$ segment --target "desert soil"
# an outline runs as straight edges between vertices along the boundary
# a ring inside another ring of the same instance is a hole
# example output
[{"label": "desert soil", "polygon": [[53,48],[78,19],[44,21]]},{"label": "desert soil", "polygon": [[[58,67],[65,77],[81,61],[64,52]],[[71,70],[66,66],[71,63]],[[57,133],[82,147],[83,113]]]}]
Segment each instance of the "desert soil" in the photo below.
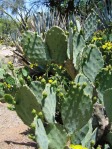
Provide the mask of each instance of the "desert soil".
[{"label": "desert soil", "polygon": [[28,135],[28,132],[29,128],[25,125],[17,115],[15,111],[11,111],[8,109],[7,108],[7,104],[5,103],[1,103],[0,101],[0,149],[37,149],[36,147],[36,143],[29,139],[27,133]]}]

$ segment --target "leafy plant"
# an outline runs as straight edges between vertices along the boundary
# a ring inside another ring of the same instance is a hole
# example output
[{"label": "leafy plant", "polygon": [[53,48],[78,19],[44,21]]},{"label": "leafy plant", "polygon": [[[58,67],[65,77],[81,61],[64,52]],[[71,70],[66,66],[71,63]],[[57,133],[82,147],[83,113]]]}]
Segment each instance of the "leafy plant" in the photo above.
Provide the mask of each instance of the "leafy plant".
[{"label": "leafy plant", "polygon": [[[47,31],[44,40],[41,36],[34,32],[28,31],[23,33],[21,43],[23,50],[24,57],[28,60],[30,65],[17,69],[14,68],[10,61],[7,68],[11,73],[7,73],[6,69],[0,69],[1,73],[0,78],[2,81],[1,88],[2,88],[5,99],[13,105],[18,115],[23,121],[27,125],[31,127],[38,147],[42,149],[60,149],[69,148],[67,149],[76,148],[91,148],[89,149],[98,148],[106,148],[106,143],[108,143],[109,147],[112,148],[111,137],[111,120],[112,122],[111,109],[112,109],[110,104],[111,100],[111,92],[112,88],[111,81],[112,67],[110,61],[110,57],[108,63],[104,58],[102,50],[105,45],[105,41],[107,40],[108,44],[111,50],[111,43],[107,39],[102,40],[102,39],[98,33],[91,40],[86,40],[93,36],[91,33],[85,36],[83,30],[78,30],[78,28],[73,26],[72,21],[69,26],[69,34],[58,26],[54,26]],[[106,37],[111,37],[111,34],[107,33]],[[105,106],[106,112],[103,106]],[[88,29],[87,26],[86,33]]]}]

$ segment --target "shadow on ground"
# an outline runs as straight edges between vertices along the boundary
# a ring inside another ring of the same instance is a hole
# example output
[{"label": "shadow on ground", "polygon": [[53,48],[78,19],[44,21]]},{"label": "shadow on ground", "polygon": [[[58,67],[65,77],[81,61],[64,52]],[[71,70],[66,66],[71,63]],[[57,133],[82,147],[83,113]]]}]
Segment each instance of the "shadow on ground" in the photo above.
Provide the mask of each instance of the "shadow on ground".
[{"label": "shadow on ground", "polygon": [[18,145],[24,145],[28,147],[35,147],[33,148],[38,149],[37,146],[37,144],[32,142],[23,143],[25,142],[23,142],[19,143],[21,142],[9,141],[4,141],[8,144],[10,144],[10,143]]}]

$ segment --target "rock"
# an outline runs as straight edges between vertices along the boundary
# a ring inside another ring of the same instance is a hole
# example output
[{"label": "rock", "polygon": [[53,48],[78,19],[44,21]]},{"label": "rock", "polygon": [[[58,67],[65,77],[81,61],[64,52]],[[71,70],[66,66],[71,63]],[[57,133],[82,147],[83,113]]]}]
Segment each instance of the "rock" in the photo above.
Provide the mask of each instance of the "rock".
[{"label": "rock", "polygon": [[12,47],[4,45],[0,45],[0,66],[1,68],[3,64],[7,64],[10,60],[14,65],[15,66],[20,66],[22,63],[21,58],[14,54],[14,51],[16,51],[16,47]]}]

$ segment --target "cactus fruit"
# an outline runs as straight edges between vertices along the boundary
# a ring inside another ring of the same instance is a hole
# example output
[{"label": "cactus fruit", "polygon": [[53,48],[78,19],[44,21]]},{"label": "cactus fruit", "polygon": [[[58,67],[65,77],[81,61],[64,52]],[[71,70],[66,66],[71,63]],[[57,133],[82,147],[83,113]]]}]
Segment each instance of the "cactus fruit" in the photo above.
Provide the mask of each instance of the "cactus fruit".
[{"label": "cactus fruit", "polygon": [[9,94],[5,94],[4,97],[5,101],[10,104],[15,105],[16,103],[14,97]]},{"label": "cactus fruit", "polygon": [[22,45],[25,56],[28,58],[31,63],[46,64],[46,61],[47,63],[50,59],[50,58],[47,47],[44,42],[40,36],[33,32],[28,31],[24,33],[22,37],[21,44]]},{"label": "cactus fruit", "polygon": [[90,82],[87,78],[88,77],[86,77],[82,74],[80,73],[76,76],[75,81],[76,83],[80,83],[84,88],[85,95],[86,94],[90,96],[90,98],[92,98],[93,88]]},{"label": "cactus fruit", "polygon": [[67,58],[67,36],[66,36],[64,31],[60,28],[56,26],[53,27],[47,32],[46,37],[46,43],[48,46],[49,51],[52,61],[57,63],[60,64],[64,63],[64,62]]},{"label": "cactus fruit", "polygon": [[16,111],[19,116],[23,121],[26,125],[31,126],[29,125],[33,122],[34,118],[33,114],[31,113],[34,108],[37,112],[40,112],[41,110],[41,106],[38,101],[35,95],[28,86],[24,85],[25,86],[19,87],[21,88],[17,91],[15,99],[16,101],[15,107]]}]

